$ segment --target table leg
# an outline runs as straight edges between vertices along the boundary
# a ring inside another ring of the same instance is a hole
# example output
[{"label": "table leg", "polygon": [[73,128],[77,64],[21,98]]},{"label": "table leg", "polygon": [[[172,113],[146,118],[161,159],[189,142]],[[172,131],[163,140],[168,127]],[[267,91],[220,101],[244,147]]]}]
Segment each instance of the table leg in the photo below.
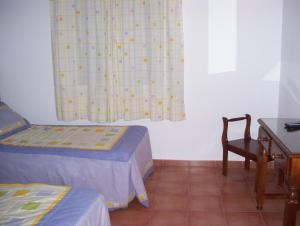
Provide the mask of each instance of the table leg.
[{"label": "table leg", "polygon": [[260,210],[263,208],[264,201],[265,197],[266,184],[267,178],[267,162],[268,158],[266,150],[264,150],[261,146],[260,148],[257,165],[256,180],[255,187],[256,185],[255,191],[256,189],[256,195],[257,209]]},{"label": "table leg", "polygon": [[291,189],[289,196],[285,203],[284,216],[283,226],[295,226],[296,222],[296,215],[298,207],[298,199],[297,188],[294,186],[292,186]]}]

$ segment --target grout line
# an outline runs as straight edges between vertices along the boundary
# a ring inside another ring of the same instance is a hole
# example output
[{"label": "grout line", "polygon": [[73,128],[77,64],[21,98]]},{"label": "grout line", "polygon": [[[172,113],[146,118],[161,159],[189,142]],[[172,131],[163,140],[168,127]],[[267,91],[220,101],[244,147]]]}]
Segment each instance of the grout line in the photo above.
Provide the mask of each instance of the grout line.
[{"label": "grout line", "polygon": [[262,212],[263,211],[259,211],[260,218],[261,218],[265,225],[265,226],[269,226],[267,224],[267,222],[264,218]]},{"label": "grout line", "polygon": [[[174,172],[176,172],[176,168],[180,169],[179,171],[185,167],[187,168],[188,176],[187,180],[183,182],[181,181],[169,181],[172,183],[187,183],[187,188],[185,194],[182,196],[187,196],[187,208],[182,211],[186,214],[187,220],[187,225],[183,226],[190,226],[192,222],[191,215],[192,211],[188,207],[192,198],[192,181],[190,180],[191,170],[197,168],[209,169],[207,168],[214,169],[207,172],[214,172],[214,175],[216,175],[216,186],[220,186],[220,189],[223,189],[226,183],[234,183],[243,182],[247,186],[248,194],[253,202],[256,202],[255,197],[252,177],[255,172],[251,171],[247,173],[242,172],[241,177],[235,171],[241,172],[237,169],[244,170],[243,168],[231,167],[234,168],[233,172],[237,174],[237,179],[234,174],[234,179],[230,178],[230,171],[226,179],[222,177],[218,178],[219,172],[221,176],[221,168],[217,164],[217,162],[214,162],[214,167],[203,165],[202,167],[201,165],[197,166],[189,164],[189,166],[179,165],[178,166],[174,165],[169,165],[165,164],[154,167],[160,170],[154,170],[154,173],[156,173],[155,178],[152,183],[156,184],[160,182],[168,181],[164,176],[164,180],[161,176],[163,171],[169,167],[174,167]],[[262,223],[262,225],[267,226],[267,222],[263,215],[264,211],[257,211],[256,208],[252,211],[240,211],[226,212],[225,205],[224,194],[221,190],[221,194],[216,196],[219,196],[221,211],[221,216],[226,220],[226,226],[229,226],[229,221],[228,214],[233,213],[258,213]],[[156,213],[158,213],[163,210],[157,209],[153,209],[149,211],[151,216],[145,226],[150,226]],[[158,195],[156,186],[155,185],[152,193],[153,195],[152,202],[152,209],[153,207]],[[228,179],[230,180],[225,183],[223,182],[227,180]],[[174,210],[164,210],[172,212]],[[166,195],[170,195],[170,194],[166,192]],[[207,195],[204,192],[203,195]],[[117,226],[116,224],[111,226]],[[197,174],[197,169],[195,174]],[[203,193],[198,193],[201,195]],[[236,179],[238,181],[234,181]],[[205,170],[202,171],[205,172]]]}]

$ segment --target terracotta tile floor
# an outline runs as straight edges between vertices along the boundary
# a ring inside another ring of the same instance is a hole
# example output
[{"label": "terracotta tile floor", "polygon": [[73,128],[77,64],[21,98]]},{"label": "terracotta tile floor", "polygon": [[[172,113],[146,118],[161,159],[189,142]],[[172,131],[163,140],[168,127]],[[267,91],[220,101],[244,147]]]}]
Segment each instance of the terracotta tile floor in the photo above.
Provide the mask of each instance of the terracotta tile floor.
[{"label": "terracotta tile floor", "polygon": [[[158,162],[155,167],[155,172],[150,176],[146,182],[146,187],[150,201],[150,208],[143,208],[136,199],[131,203],[127,209],[120,210],[110,213],[112,226],[219,226],[281,226],[283,213],[284,204],[283,200],[266,200],[263,211],[256,211],[255,195],[253,191],[254,186],[255,170],[246,171],[242,169],[241,162],[233,163],[229,163],[229,171],[227,177],[223,177],[221,173],[221,166],[220,162],[210,162],[164,161],[164,163]],[[275,171],[270,170],[269,175],[269,182],[273,191],[280,190],[276,185],[276,175]],[[297,225],[300,226],[300,218],[298,218]]]}]

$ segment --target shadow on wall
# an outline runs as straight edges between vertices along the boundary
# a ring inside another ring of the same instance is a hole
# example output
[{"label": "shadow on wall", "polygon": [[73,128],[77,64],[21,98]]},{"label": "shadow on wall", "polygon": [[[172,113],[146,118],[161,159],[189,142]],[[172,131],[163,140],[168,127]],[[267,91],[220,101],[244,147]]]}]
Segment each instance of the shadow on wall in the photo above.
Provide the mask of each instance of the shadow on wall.
[{"label": "shadow on wall", "polygon": [[280,91],[279,114],[280,117],[289,117],[300,118],[300,52],[300,45],[299,41],[300,37],[300,29],[299,25],[300,15],[300,0],[285,0],[283,8],[283,19],[282,42],[282,61],[281,74]]},{"label": "shadow on wall", "polygon": [[[279,113],[279,117],[300,118],[300,88],[299,90],[300,83],[296,81],[298,78],[293,79],[290,75],[288,78],[282,76],[282,79],[280,85],[280,94]],[[297,77],[298,75],[299,77],[299,71],[298,73]],[[284,69],[283,72],[285,72]]]}]

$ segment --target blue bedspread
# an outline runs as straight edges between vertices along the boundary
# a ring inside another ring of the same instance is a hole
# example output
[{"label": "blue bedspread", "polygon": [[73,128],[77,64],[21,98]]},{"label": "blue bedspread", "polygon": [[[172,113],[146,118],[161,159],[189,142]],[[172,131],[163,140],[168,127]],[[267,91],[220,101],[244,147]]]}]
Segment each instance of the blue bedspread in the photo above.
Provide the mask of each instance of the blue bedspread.
[{"label": "blue bedspread", "polygon": [[85,158],[103,160],[108,160],[126,162],[129,160],[141,140],[147,132],[147,128],[142,126],[130,126],[127,131],[117,144],[115,144],[112,150],[108,151],[81,150],[77,149],[67,148],[56,148],[34,147],[29,147],[13,146],[0,144],[0,152],[20,153],[25,154],[54,155],[72,157]]},{"label": "blue bedspread", "polygon": [[74,225],[78,224],[79,220],[85,215],[87,211],[95,201],[97,199],[100,197],[99,193],[90,190],[86,190],[73,188],[47,215],[45,215],[39,223],[39,225],[55,226],[60,225],[60,226],[69,225]]}]

